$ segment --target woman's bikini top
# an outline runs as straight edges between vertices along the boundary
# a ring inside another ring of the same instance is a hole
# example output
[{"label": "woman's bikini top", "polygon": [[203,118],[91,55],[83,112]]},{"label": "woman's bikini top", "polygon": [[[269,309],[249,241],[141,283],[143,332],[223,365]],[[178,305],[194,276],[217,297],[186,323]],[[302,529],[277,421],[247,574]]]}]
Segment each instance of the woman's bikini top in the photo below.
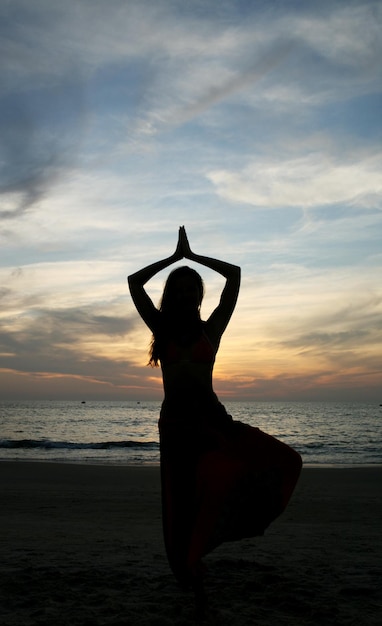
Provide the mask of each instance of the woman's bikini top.
[{"label": "woman's bikini top", "polygon": [[213,364],[215,360],[215,351],[209,339],[204,331],[203,331],[193,344],[185,346],[177,344],[174,340],[170,340],[166,345],[161,362],[164,365],[174,364],[184,362],[188,362],[202,364]]}]

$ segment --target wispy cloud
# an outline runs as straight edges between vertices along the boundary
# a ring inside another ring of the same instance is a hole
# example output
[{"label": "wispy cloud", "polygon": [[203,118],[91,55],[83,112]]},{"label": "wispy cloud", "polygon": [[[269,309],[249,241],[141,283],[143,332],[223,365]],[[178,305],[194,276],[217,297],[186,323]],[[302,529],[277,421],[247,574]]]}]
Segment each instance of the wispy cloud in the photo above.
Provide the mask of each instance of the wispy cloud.
[{"label": "wispy cloud", "polygon": [[244,203],[252,206],[273,207],[298,207],[305,208],[343,203],[352,204],[356,202],[371,207],[379,207],[382,194],[382,183],[380,175],[382,167],[382,154],[356,154],[336,156],[321,152],[317,152],[294,158],[268,159],[263,155],[251,163],[246,165],[243,171],[239,172],[224,170],[208,172],[208,178],[216,187],[218,194],[232,201]]}]

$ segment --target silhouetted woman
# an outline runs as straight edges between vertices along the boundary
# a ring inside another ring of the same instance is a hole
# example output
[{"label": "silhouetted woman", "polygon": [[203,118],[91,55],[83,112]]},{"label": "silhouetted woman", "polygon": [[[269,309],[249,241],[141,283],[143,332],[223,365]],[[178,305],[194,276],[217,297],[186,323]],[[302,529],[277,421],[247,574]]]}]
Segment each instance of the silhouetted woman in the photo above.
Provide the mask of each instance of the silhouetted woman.
[{"label": "silhouetted woman", "polygon": [[[163,377],[164,397],[159,420],[164,540],[170,565],[179,583],[201,589],[202,568],[201,557],[223,542],[263,534],[265,529],[286,507],[301,471],[301,459],[297,452],[258,429],[231,419],[213,391],[212,375],[215,358],[221,338],[236,305],[240,283],[240,268],[229,263],[196,254],[191,251],[185,230],[181,226],[175,253],[139,271],[128,278],[131,295],[139,313],[153,333],[149,363],[155,366],[160,363]],[[202,279],[196,271],[186,266],[175,269],[168,277],[160,305],[157,310],[143,286],[156,274],[184,257],[220,273],[226,280],[218,306],[206,321],[201,321],[200,312],[204,291]]]}]

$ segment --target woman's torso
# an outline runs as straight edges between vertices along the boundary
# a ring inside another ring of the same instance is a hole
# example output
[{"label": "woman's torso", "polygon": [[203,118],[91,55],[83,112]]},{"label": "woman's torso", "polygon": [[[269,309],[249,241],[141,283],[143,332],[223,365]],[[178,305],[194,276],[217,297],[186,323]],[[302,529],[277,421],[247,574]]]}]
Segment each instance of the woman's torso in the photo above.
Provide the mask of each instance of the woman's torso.
[{"label": "woman's torso", "polygon": [[185,337],[169,337],[164,343],[160,360],[162,369],[165,400],[170,401],[181,398],[184,402],[195,402],[199,399],[214,395],[212,377],[217,348],[208,337],[206,325],[202,323],[199,333],[191,339]]}]

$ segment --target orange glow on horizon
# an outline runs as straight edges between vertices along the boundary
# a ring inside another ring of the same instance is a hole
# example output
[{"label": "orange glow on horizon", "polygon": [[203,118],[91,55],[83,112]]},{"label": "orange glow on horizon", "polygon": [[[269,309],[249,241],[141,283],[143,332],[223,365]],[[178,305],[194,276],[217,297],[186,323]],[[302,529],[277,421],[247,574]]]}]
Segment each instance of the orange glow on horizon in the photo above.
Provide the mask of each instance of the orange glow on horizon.
[{"label": "orange glow on horizon", "polygon": [[[308,400],[312,399],[344,401],[348,400],[377,402],[380,400],[381,378],[378,372],[372,373],[355,368],[353,371],[343,372],[311,371],[268,374],[264,373],[231,376],[220,369],[214,379],[214,389],[220,398],[228,400]],[[45,372],[21,372],[9,369],[0,371],[0,391],[2,399],[74,399],[78,398],[111,399],[149,399],[161,401],[163,394],[162,382],[159,370],[157,376],[150,375],[150,368],[142,368],[139,374],[114,383],[92,376],[76,375]]]}]

